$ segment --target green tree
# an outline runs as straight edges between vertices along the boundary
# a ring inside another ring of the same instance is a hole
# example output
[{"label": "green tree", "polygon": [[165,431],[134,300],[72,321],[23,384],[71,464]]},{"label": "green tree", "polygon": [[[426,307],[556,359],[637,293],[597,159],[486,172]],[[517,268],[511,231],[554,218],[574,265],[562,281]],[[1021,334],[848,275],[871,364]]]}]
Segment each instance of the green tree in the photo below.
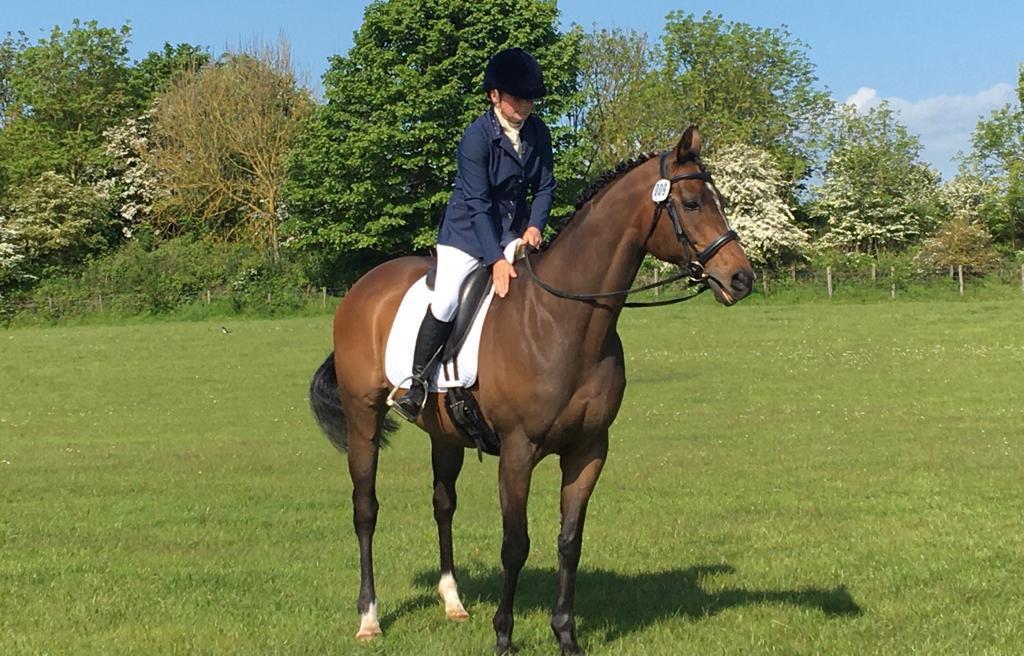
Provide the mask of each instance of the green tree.
[{"label": "green tree", "polygon": [[825,220],[827,231],[820,241],[820,245],[850,252],[875,254],[881,249],[903,247],[918,240],[929,232],[938,217],[938,174],[919,159],[920,141],[898,122],[893,111],[885,103],[862,114],[850,105],[838,108],[829,146],[830,154],[818,195],[815,209]]},{"label": "green tree", "polygon": [[19,32],[17,39],[8,32],[0,43],[0,130],[9,122],[8,113],[13,107],[15,103],[15,92],[12,80],[17,63],[17,58],[20,52],[28,46],[27,38],[23,32]]},{"label": "green tree", "polygon": [[991,211],[983,217],[988,227],[997,240],[1017,248],[1024,244],[1024,64],[1020,64],[1017,90],[1017,101],[992,112],[988,118],[979,121],[972,136],[972,150],[964,162],[963,173],[974,173],[995,184],[1002,199],[1000,211]]},{"label": "green tree", "polygon": [[7,123],[0,135],[0,168],[9,186],[35,178],[45,171],[55,171],[76,181],[98,175],[106,166],[102,132],[129,115],[134,108],[127,89],[129,61],[126,53],[130,30],[128,25],[117,28],[100,27],[94,20],[84,23],[76,20],[67,32],[55,26],[49,37],[18,51],[9,78],[12,98],[7,114]]},{"label": "green tree", "polygon": [[827,93],[817,89],[814,66],[806,54],[806,46],[783,28],[757,28],[741,22],[730,22],[709,12],[699,18],[681,11],[668,14],[662,45],[662,71],[665,82],[662,92],[672,99],[674,115],[682,122],[699,124],[713,145],[724,143],[744,143],[770,152],[789,181],[800,180],[808,173],[822,128],[833,106]]},{"label": "green tree", "polygon": [[175,76],[185,72],[198,70],[210,62],[211,58],[207,51],[197,46],[185,43],[174,45],[165,42],[161,50],[150,52],[129,70],[128,87],[139,112],[148,110],[154,98],[161,93],[167,90]]},{"label": "green tree", "polygon": [[[318,257],[326,268],[349,280],[379,260],[427,248],[432,242],[455,175],[455,151],[464,128],[488,107],[481,80],[488,57],[506,47],[519,46],[533,53],[541,63],[549,93],[537,110],[553,129],[558,177],[565,181],[565,153],[571,144],[572,129],[558,125],[575,99],[579,33],[560,34],[555,0],[377,0],[368,6],[350,52],[333,58],[323,81],[327,103],[317,109],[292,159],[286,194],[290,216],[289,230],[295,244]],[[559,190],[559,203],[564,203],[564,188]]]},{"label": "green tree", "polygon": [[619,163],[645,152],[665,147],[680,135],[679,116],[673,116],[672,100],[658,70],[659,54],[645,33],[615,29],[604,29],[584,35],[581,43],[580,100],[573,113],[573,123],[580,132],[582,177],[593,177],[613,168]]}]

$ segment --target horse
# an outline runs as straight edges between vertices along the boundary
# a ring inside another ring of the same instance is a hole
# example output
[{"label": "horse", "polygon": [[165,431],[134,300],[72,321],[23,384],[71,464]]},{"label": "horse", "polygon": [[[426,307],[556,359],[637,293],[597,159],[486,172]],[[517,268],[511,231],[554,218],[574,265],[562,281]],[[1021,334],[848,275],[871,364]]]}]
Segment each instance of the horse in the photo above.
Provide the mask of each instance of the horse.
[{"label": "horse", "polygon": [[[557,540],[559,571],[551,627],[564,655],[582,653],[576,637],[574,597],[587,505],[607,456],[609,430],[622,401],[626,383],[623,348],[615,327],[630,287],[646,254],[687,269],[693,280],[712,290],[717,301],[729,307],[751,292],[754,270],[724,215],[722,199],[700,159],[702,136],[695,126],[688,127],[675,147],[656,157],[648,155],[629,162],[598,181],[580,200],[572,217],[545,250],[530,255],[528,273],[520,260],[507,297],[493,299],[482,326],[478,378],[471,390],[487,423],[500,438],[498,477],[503,536],[500,553],[504,578],[500,602],[492,621],[498,654],[512,650],[513,606],[517,580],[528,554],[527,503],[533,469],[547,455],[559,455],[561,474],[561,528]],[[359,628],[355,638],[366,641],[380,635],[373,571],[372,544],[379,509],[375,489],[379,450],[396,423],[387,416],[384,353],[392,321],[406,290],[429,270],[430,258],[402,257],[377,266],[357,281],[340,302],[333,320],[333,350],[311,380],[310,401],[320,426],[337,448],[346,453],[352,484],[353,520],[360,552]],[[469,443],[446,414],[440,394],[431,394],[416,424],[430,436],[433,474],[433,504],[440,550],[439,592],[449,619],[459,621],[469,617],[458,594],[452,547],[452,523],[457,503],[456,484]],[[666,207],[671,220],[660,220]]]}]

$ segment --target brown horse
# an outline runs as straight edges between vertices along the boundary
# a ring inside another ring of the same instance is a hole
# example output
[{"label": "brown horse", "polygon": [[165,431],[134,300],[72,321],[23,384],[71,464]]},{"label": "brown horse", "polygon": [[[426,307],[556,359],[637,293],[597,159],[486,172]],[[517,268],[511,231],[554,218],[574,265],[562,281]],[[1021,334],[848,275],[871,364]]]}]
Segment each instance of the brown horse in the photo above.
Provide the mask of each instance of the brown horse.
[{"label": "brown horse", "polygon": [[[532,281],[521,261],[507,297],[493,299],[482,330],[478,381],[472,390],[486,420],[500,438],[499,489],[504,531],[501,553],[505,584],[493,623],[498,654],[511,650],[515,585],[528,553],[527,502],[533,469],[544,456],[558,454],[562,473],[561,531],[558,537],[559,575],[551,625],[564,653],[580,653],[575,633],[574,594],[587,504],[603,466],[608,448],[608,430],[619,409],[626,384],[623,351],[615,326],[625,300],[623,293],[583,301],[556,295]],[[612,292],[630,287],[647,252],[664,261],[688,266],[709,284],[718,301],[729,306],[749,293],[754,277],[751,265],[727,224],[718,193],[700,161],[701,136],[692,126],[661,160],[649,156],[620,169],[595,187],[548,250],[530,257],[534,274],[549,286],[572,292]],[[357,639],[380,636],[372,564],[372,540],[378,512],[375,484],[379,450],[384,435],[395,426],[386,416],[387,382],[383,358],[392,320],[406,290],[429,269],[430,259],[410,257],[387,262],[364,275],[343,298],[334,317],[334,350],[311,381],[311,402],[319,423],[334,444],[346,451],[353,488],[354,523],[360,549],[361,585],[357,605],[361,618]],[[456,505],[456,481],[469,443],[449,420],[438,394],[432,394],[417,423],[431,438],[434,481],[433,505],[440,543],[440,591],[449,619],[467,618],[456,588],[450,530]],[[661,177],[661,208],[670,210],[671,219],[660,220],[651,191]]]}]

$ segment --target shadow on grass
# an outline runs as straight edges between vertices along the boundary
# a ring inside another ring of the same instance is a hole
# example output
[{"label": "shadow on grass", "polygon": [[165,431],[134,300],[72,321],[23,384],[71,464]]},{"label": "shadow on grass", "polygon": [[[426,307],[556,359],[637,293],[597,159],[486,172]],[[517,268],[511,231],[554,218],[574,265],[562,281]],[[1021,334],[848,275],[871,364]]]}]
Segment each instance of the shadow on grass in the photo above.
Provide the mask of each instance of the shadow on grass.
[{"label": "shadow on grass", "polygon": [[[578,575],[576,602],[577,620],[586,632],[601,632],[607,642],[643,629],[664,619],[678,617],[699,620],[732,608],[765,604],[782,604],[812,609],[833,617],[856,617],[863,611],[843,585],[831,589],[803,588],[788,590],[750,590],[742,588],[727,588],[706,592],[701,585],[707,576],[735,573],[731,565],[715,564],[648,573],[624,574],[611,571],[581,569]],[[517,614],[528,612],[550,612],[555,597],[556,571],[552,569],[533,569],[526,567],[520,575],[515,606]],[[460,592],[471,614],[477,602],[498,605],[503,579],[502,571],[496,568],[468,567],[458,573]],[[407,613],[440,603],[436,593],[417,595],[388,613],[387,624]],[[415,582],[432,590],[437,583],[436,571],[424,571],[416,575]]]}]

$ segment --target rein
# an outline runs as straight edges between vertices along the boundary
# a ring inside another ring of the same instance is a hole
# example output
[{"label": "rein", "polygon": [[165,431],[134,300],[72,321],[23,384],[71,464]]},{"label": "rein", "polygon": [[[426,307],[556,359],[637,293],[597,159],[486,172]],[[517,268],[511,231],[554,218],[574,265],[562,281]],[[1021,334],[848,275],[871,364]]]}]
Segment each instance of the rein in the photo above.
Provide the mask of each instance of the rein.
[{"label": "rein", "polygon": [[709,289],[711,280],[724,289],[721,282],[707,272],[705,266],[719,250],[731,241],[739,239],[734,230],[729,229],[700,252],[686,233],[677,213],[675,199],[671,192],[672,187],[677,181],[694,179],[712,183],[711,177],[699,160],[700,172],[688,173],[668,178],[666,162],[669,151],[661,153],[659,166],[660,178],[655,185],[652,194],[655,207],[650,227],[644,241],[645,246],[653,234],[663,210],[667,209],[678,243],[695,256],[682,271],[657,282],[633,288],[608,292],[574,293],[556,288],[540,280],[534,271],[529,255],[525,258],[527,270],[535,283],[550,294],[566,299],[588,301],[615,296],[622,296],[663,286],[684,278],[688,279],[687,286],[698,288],[694,293],[669,300],[650,302],[625,302],[623,307],[658,307],[691,300]]}]

